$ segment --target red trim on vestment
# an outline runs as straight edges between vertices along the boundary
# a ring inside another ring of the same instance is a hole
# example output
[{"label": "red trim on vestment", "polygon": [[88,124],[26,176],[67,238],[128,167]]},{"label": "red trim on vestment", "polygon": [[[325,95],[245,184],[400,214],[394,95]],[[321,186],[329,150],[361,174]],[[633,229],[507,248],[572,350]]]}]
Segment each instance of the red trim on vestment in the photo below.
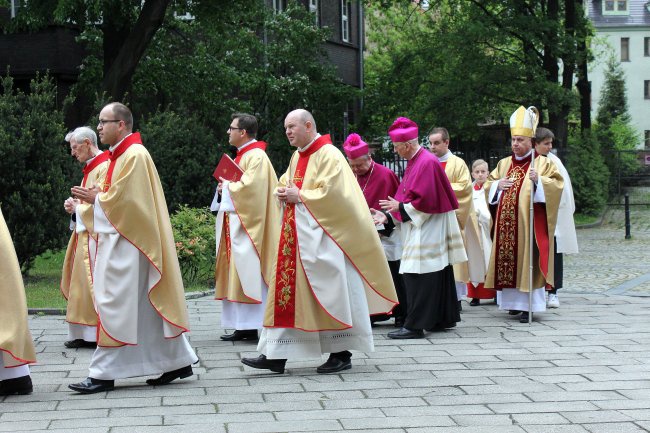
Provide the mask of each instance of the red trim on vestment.
[{"label": "red trim on vestment", "polygon": [[265,152],[267,145],[267,143],[263,141],[257,141],[248,145],[244,148],[240,150],[238,149],[236,157],[234,161],[237,164],[239,164],[244,154],[251,150],[256,149],[260,149]]},{"label": "red trim on vestment", "polygon": [[438,161],[442,167],[443,169],[444,170],[445,170],[447,163],[447,161]]},{"label": "red trim on vestment", "polygon": [[[159,275],[159,279],[148,289],[147,293],[147,297],[152,307],[157,314],[166,322],[177,328],[183,330],[177,336],[185,332],[189,332],[189,329],[178,325],[174,323],[169,320],[163,315],[160,312],[153,304],[150,297],[150,294],[160,282],[162,279],[162,273],[160,270],[153,262],[141,249],[122,233],[119,230],[112,222],[108,216],[101,208],[103,213],[106,219],[117,232],[121,236],[134,246],[149,262],[153,267]],[[102,328],[106,334],[113,340],[126,345],[137,345],[133,344],[124,343],[112,337],[106,330],[102,325]],[[100,321],[97,326],[101,326],[101,322]],[[101,207],[101,201],[100,203],[100,209]]]},{"label": "red trim on vestment", "polygon": [[33,364],[37,362],[36,360],[27,360],[20,358],[16,356],[10,351],[9,350],[0,348],[0,351],[7,353],[13,358],[21,362],[23,362],[23,364],[12,366],[4,366],[4,368],[14,368],[22,366],[28,364]]},{"label": "red trim on vestment", "polygon": [[110,155],[110,162],[108,170],[105,179],[103,192],[107,192],[112,182],[112,176],[115,165],[117,160],[131,145],[136,144],[142,144],[140,133],[136,132],[137,133],[133,133],[125,138]]},{"label": "red trim on vestment", "polygon": [[546,277],[548,273],[549,255],[549,247],[550,239],[549,241],[547,222],[546,207],[544,203],[534,203],[534,230],[536,243],[539,251],[539,264],[542,274]]},{"label": "red trim on vestment", "polygon": [[89,174],[92,170],[102,163],[109,160],[110,156],[110,152],[107,150],[99,154],[88,164],[83,167],[83,174],[82,187],[86,187],[86,182]]}]

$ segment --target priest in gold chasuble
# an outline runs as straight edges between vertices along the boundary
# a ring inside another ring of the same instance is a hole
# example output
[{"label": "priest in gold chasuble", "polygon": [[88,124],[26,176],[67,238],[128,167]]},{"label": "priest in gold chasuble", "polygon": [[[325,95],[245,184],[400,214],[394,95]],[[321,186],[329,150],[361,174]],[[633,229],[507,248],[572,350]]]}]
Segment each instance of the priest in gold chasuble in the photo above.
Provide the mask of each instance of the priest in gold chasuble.
[{"label": "priest in gold chasuble", "polygon": [[280,229],[280,205],[274,194],[277,183],[276,173],[265,151],[266,143],[255,139],[258,126],[255,116],[243,113],[234,113],[229,130],[229,142],[237,148],[236,162],[244,172],[241,179],[235,182],[221,181],[211,208],[213,212],[218,211],[215,225],[217,244],[215,283],[216,298],[223,301],[221,324],[224,329],[234,329],[234,333],[222,335],[221,339],[226,341],[257,340],[259,330],[263,327],[264,310],[268,287],[273,275]]},{"label": "priest in gold chasuble", "polygon": [[317,368],[317,373],[331,373],[351,368],[351,350],[372,351],[374,347],[369,315],[390,312],[396,304],[397,300],[389,269],[367,205],[357,182],[343,154],[333,146],[329,135],[318,135],[313,116],[305,110],[294,110],[285,118],[285,131],[290,144],[299,148],[293,155],[287,172],[280,178],[277,195],[284,208],[275,273],[269,288],[264,324],[258,347],[262,355],[257,358],[243,358],[242,364],[282,373],[287,358],[320,358],[322,354],[330,353],[328,361]]},{"label": "priest in gold chasuble", "polygon": [[476,285],[484,281],[486,269],[482,253],[478,221],[473,202],[472,181],[468,167],[462,159],[452,154],[449,148],[449,134],[446,128],[439,127],[431,129],[429,133],[429,144],[431,152],[435,155],[442,166],[450,182],[459,204],[456,214],[462,234],[468,260],[454,265],[454,273],[458,302],[467,296],[468,286],[470,282]]},{"label": "priest in gold chasuble", "polygon": [[[519,320],[523,323],[528,322],[528,311],[541,312],[546,310],[545,288],[554,285],[553,255],[554,251],[553,239],[557,218],[558,209],[563,188],[563,180],[557,168],[549,159],[535,154],[533,167],[531,167],[535,132],[538,120],[537,110],[533,107],[527,109],[520,107],[510,118],[513,156],[500,160],[485,182],[489,205],[496,207],[492,252],[485,287],[499,290],[498,299],[500,309],[523,313]],[[533,193],[534,223],[530,221],[531,188]],[[531,251],[533,255],[532,288],[530,284],[530,268],[529,263]],[[533,240],[529,236],[531,223],[533,223]],[[529,303],[529,293],[532,289],[532,304]]]},{"label": "priest in gold chasuble", "polygon": [[37,362],[32,338],[28,326],[28,319],[25,292],[19,264],[7,225],[0,209],[0,318],[3,318],[0,322],[0,396],[16,394],[28,394],[32,392],[32,384],[28,364]]},{"label": "priest in gold chasuble", "polygon": [[[92,271],[94,267],[97,245],[97,237],[93,230],[93,220],[82,221],[82,214],[91,215],[82,209],[93,205],[82,203],[77,199],[70,197],[64,203],[65,210],[72,215],[70,227],[72,232],[65,255],[60,286],[63,295],[67,301],[66,321],[68,322],[68,341],[64,342],[67,348],[96,347],[97,315],[94,305],[92,290]],[[97,146],[97,137],[95,132],[87,127],[79,127],[66,136],[66,141],[70,142],[71,155],[84,165],[81,186],[91,188],[103,182],[108,168],[110,155],[108,151],[102,153]]]},{"label": "priest in gold chasuble", "polygon": [[119,103],[110,103],[100,111],[98,130],[101,142],[110,146],[111,157],[102,191],[81,187],[72,187],[72,193],[85,202],[95,204],[81,213],[83,221],[92,219],[94,232],[98,234],[98,246],[93,278],[94,299],[99,318],[97,347],[90,362],[88,379],[68,386],[75,391],[87,394],[113,390],[114,379],[162,374],[159,378],[146,380],[149,385],[164,385],[176,379],[193,375],[191,364],[199,361],[184,335],[189,329],[183,286],[167,206],[156,168],[138,132],[132,133],[133,117],[129,108]]}]

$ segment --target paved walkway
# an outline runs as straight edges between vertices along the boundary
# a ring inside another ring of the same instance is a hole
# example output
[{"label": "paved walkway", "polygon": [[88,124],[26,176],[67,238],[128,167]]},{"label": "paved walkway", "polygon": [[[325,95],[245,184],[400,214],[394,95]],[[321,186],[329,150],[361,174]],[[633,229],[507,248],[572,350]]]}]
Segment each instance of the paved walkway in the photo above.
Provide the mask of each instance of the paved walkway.
[{"label": "paved walkway", "polygon": [[166,387],[149,388],[142,378],[118,381],[116,391],[83,397],[68,391],[67,385],[85,378],[91,353],[88,349],[70,350],[62,347],[66,332],[62,316],[33,316],[30,325],[37,345],[39,364],[32,368],[35,391],[31,396],[0,397],[0,431],[97,432],[123,433],[158,432],[226,433],[347,431],[380,433],[531,432],[617,432],[650,431],[650,287],[644,279],[650,272],[650,228],[633,229],[633,240],[625,241],[621,228],[608,222],[603,227],[578,231],[582,253],[567,260],[566,288],[560,294],[561,308],[538,315],[532,326],[520,324],[491,304],[465,308],[462,322],[453,331],[431,334],[424,340],[392,341],[385,337],[391,325],[374,327],[376,351],[368,354],[354,353],[352,369],[336,375],[317,375],[314,369],[321,361],[289,362],[284,376],[247,368],[238,361],[244,356],[256,356],[254,343],[228,343],[218,340],[220,304],[206,297],[189,301],[192,332],[191,341],[201,360],[194,377]]}]

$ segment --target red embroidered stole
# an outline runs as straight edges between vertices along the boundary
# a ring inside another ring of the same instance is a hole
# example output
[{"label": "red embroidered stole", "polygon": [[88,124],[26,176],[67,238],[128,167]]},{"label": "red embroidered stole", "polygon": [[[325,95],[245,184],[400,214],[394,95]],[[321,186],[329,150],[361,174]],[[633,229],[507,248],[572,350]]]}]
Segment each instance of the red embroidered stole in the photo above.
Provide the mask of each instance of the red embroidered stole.
[{"label": "red embroidered stole", "polygon": [[512,288],[517,287],[516,281],[517,267],[518,211],[519,194],[530,165],[530,158],[519,161],[513,156],[507,175],[514,183],[508,190],[502,191],[497,213],[498,217],[495,226],[494,240],[497,246],[495,250],[496,255],[495,262],[495,288]]},{"label": "red embroidered stole", "polygon": [[88,164],[83,167],[83,175],[84,175],[81,186],[85,187],[89,173],[95,168],[102,163],[109,160],[110,155],[110,151],[105,151],[98,155]]},{"label": "red embroidered stole", "polygon": [[[295,203],[287,203],[283,217],[276,272],[274,316],[274,326],[291,328],[295,327],[295,301],[297,258],[297,234],[295,218]],[[298,162],[291,181],[297,188],[301,189],[309,161],[311,155],[327,144],[331,144],[330,135],[320,136],[305,152],[299,152]]]},{"label": "red embroidered stole", "polygon": [[131,145],[136,144],[141,144],[142,142],[141,137],[139,131],[126,137],[110,155],[110,162],[108,170],[105,179],[103,192],[107,192],[110,187],[112,182],[112,176],[115,165],[117,160]]},{"label": "red embroidered stole", "polygon": [[439,162],[443,169],[444,170],[446,169],[447,161],[440,162],[439,160]]},{"label": "red embroidered stole", "polygon": [[264,151],[266,150],[267,144],[266,142],[261,141],[257,141],[248,145],[243,149],[237,151],[237,154],[235,159],[235,163],[239,164],[244,154],[249,151],[255,149],[260,149]]},{"label": "red embroidered stole", "polygon": [[477,183],[476,182],[473,186],[473,189],[476,191],[481,191],[479,190],[483,189],[483,185],[482,184],[480,185]]}]

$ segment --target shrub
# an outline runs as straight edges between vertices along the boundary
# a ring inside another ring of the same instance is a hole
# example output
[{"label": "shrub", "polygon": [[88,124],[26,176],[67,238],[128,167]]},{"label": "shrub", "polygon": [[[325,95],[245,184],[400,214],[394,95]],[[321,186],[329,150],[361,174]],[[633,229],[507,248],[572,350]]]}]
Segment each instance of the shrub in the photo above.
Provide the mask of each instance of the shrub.
[{"label": "shrub", "polygon": [[171,221],[178,258],[185,285],[196,284],[207,284],[213,279],[216,251],[214,220],[213,216],[208,208],[192,208],[182,204],[179,209],[171,217]]},{"label": "shrub", "polygon": [[62,208],[63,201],[69,196],[72,184],[71,175],[76,168],[63,139],[65,135],[62,112],[56,107],[56,89],[50,77],[36,77],[30,84],[29,93],[14,89],[13,80],[8,76],[0,79],[0,151],[0,200],[23,272],[28,272],[36,256],[50,249],[56,250],[64,246],[70,234],[68,227],[69,218]]}]

